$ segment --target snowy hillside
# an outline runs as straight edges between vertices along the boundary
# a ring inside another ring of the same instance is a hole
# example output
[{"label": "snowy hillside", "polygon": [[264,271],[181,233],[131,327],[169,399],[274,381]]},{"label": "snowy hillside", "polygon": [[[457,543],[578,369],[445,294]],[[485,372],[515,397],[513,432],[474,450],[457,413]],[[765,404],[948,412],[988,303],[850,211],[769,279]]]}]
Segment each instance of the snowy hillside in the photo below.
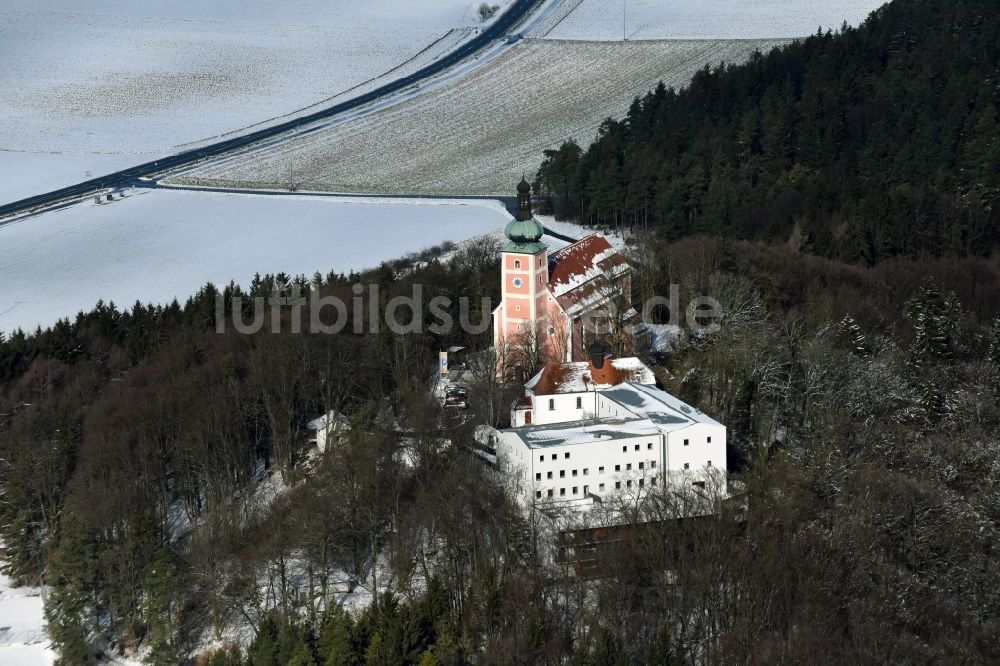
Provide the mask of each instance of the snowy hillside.
[{"label": "snowy hillside", "polygon": [[173,179],[176,183],[230,187],[273,188],[288,187],[289,164],[306,189],[355,193],[457,195],[462,194],[509,195],[512,174],[534,173],[543,158],[543,151],[573,137],[584,145],[593,140],[603,119],[623,116],[634,98],[650,90],[661,80],[677,88],[685,86],[693,74],[707,63],[739,63],[758,50],[766,52],[784,40],[703,40],[636,42],[630,43],[524,40],[499,57],[450,84],[356,120],[313,132],[251,153],[209,162]]},{"label": "snowy hillside", "polygon": [[531,36],[553,39],[594,40],[621,40],[624,35],[633,40],[668,39],[740,39],[800,37],[815,33],[818,27],[838,29],[844,22],[856,26],[872,11],[882,5],[885,0],[700,0],[696,2],[691,0],[566,0],[559,12],[553,14],[547,22],[536,29]]},{"label": "snowy hillside", "polygon": [[185,145],[276,118],[342,93],[383,75],[394,79],[396,67],[411,68],[470,37],[482,26],[474,0],[381,0],[372,3],[347,0],[175,0],[171,2],[121,4],[110,0],[6,0],[0,4],[0,84],[4,91],[0,104],[0,204],[84,179],[87,170],[95,175],[145,161]]},{"label": "snowy hillside", "polygon": [[303,274],[357,271],[449,240],[460,241],[501,228],[511,219],[499,203],[469,202],[465,204],[442,202],[370,203],[306,196],[224,195],[183,191],[141,190],[129,198],[102,205],[87,203],[0,226],[0,332],[45,325],[93,306],[99,298],[129,307],[136,301],[166,303],[175,297],[182,301],[208,281],[223,285],[233,279],[246,286],[256,272]]}]

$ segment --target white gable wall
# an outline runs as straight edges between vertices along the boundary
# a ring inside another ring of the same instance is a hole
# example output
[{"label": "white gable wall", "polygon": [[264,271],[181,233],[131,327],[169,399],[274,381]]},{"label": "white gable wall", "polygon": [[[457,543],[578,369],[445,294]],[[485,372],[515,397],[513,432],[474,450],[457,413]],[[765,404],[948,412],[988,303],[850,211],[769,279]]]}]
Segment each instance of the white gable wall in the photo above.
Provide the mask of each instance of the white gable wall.
[{"label": "white gable wall", "polygon": [[533,409],[532,423],[541,425],[567,422],[595,418],[598,392],[579,392],[537,396],[532,396]]}]

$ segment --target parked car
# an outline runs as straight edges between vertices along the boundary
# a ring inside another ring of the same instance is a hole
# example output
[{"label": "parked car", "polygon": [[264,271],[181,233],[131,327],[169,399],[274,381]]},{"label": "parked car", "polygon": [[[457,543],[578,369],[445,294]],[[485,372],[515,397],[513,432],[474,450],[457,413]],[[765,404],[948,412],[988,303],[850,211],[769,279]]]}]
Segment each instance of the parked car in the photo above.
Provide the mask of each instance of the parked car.
[{"label": "parked car", "polygon": [[452,385],[446,389],[444,405],[446,408],[469,409],[468,390],[464,387]]}]

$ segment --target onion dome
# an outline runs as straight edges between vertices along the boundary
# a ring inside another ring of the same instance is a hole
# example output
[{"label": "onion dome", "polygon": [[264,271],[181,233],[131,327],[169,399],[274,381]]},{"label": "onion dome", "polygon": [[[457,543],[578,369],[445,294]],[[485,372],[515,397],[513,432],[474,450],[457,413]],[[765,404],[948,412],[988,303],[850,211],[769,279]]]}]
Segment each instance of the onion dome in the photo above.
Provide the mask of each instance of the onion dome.
[{"label": "onion dome", "polygon": [[521,220],[517,219],[513,220],[506,226],[505,235],[511,242],[519,244],[528,244],[538,242],[544,234],[544,229],[540,223],[532,217],[526,220]]},{"label": "onion dome", "polygon": [[517,187],[517,212],[515,218],[506,227],[505,234],[509,242],[502,249],[506,252],[514,252],[530,254],[537,254],[547,247],[540,241],[544,233],[544,228],[533,216],[531,206],[531,186],[523,175],[521,180]]}]

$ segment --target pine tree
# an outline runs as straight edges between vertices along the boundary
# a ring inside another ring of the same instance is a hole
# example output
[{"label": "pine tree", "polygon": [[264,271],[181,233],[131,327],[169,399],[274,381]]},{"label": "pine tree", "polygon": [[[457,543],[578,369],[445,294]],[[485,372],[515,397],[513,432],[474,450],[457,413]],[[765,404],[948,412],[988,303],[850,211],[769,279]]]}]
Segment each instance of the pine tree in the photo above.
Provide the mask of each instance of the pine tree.
[{"label": "pine tree", "polygon": [[317,662],[315,657],[307,642],[303,640],[298,643],[290,658],[287,662],[287,666],[317,666]]},{"label": "pine tree", "polygon": [[866,337],[857,323],[849,314],[842,319],[839,325],[841,331],[848,339],[852,347],[852,351],[856,356],[867,357],[872,353]]},{"label": "pine tree", "polygon": [[956,329],[960,312],[958,303],[953,292],[943,296],[933,280],[928,280],[907,304],[907,315],[914,328],[915,335],[913,349],[919,361],[946,360],[953,358],[953,336]]},{"label": "pine tree", "polygon": [[349,614],[341,608],[335,606],[327,611],[323,619],[319,639],[319,652],[322,663],[326,666],[353,666],[358,663],[358,657],[353,638],[353,623]]},{"label": "pine tree", "polygon": [[279,661],[280,633],[277,621],[273,613],[269,613],[262,621],[247,652],[247,666],[282,666]]},{"label": "pine tree", "polygon": [[146,593],[144,608],[149,640],[151,650],[145,661],[156,666],[167,666],[177,663],[178,656],[174,646],[174,633],[173,606],[179,581],[177,572],[169,549],[163,547],[156,554],[148,566],[143,587]]},{"label": "pine tree", "polygon": [[365,666],[385,666],[389,662],[385,658],[381,634],[377,631],[372,637],[365,651]]},{"label": "pine tree", "polygon": [[53,644],[59,655],[57,663],[61,665],[74,666],[96,663],[96,652],[90,641],[98,610],[96,599],[99,573],[97,541],[90,529],[74,513],[66,513],[60,524],[59,546],[50,564],[54,582],[45,613]]}]

